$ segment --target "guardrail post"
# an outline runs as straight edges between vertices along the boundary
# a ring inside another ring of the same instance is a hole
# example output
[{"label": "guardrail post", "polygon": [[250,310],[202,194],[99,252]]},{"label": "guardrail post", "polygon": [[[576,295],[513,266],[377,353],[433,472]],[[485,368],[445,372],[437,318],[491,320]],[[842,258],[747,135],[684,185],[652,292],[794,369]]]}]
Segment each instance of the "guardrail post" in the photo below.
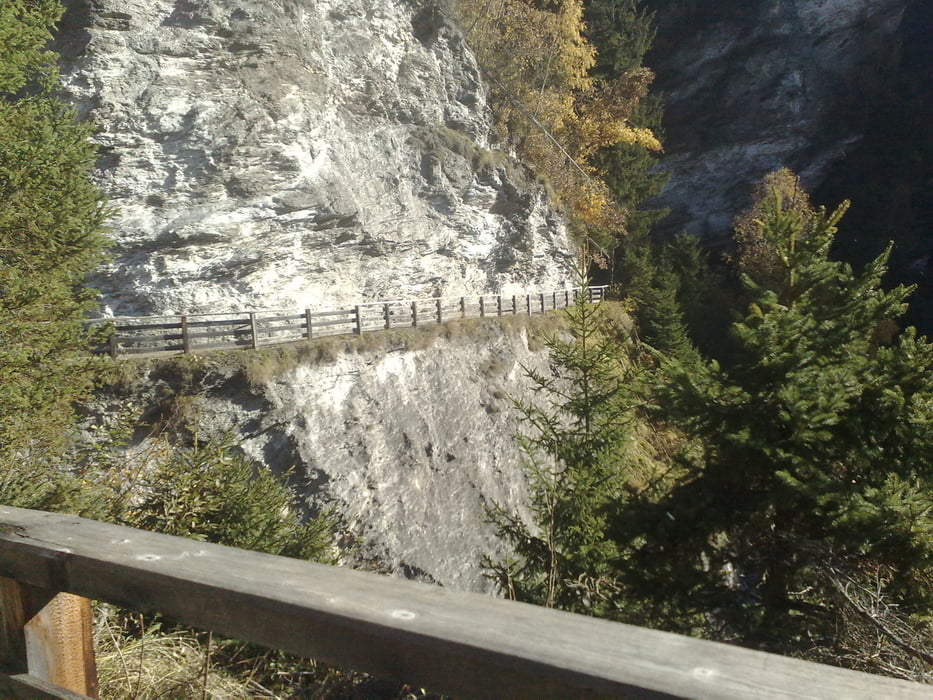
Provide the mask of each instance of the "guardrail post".
[{"label": "guardrail post", "polygon": [[254,350],[258,347],[258,338],[256,316],[255,312],[249,312],[249,320],[251,336],[251,346]]},{"label": "guardrail post", "polygon": [[184,353],[190,353],[190,342],[187,316],[183,315],[179,318],[181,319],[182,347]]},{"label": "guardrail post", "polygon": [[92,617],[90,600],[77,596],[24,585],[12,579],[0,578],[0,662],[12,673],[25,673],[48,683],[94,698],[98,697],[98,682],[92,635]]},{"label": "guardrail post", "polygon": [[[146,340],[154,330],[165,329],[173,336],[176,329],[180,330],[181,351],[187,354],[193,351],[192,342],[201,337],[217,337],[228,333],[210,330],[217,326],[226,328],[233,324],[233,332],[242,342],[244,318],[235,318],[231,321],[190,320],[189,315],[175,315],[168,317],[142,317],[134,324],[131,319],[123,319],[121,326],[125,335],[112,332],[98,352],[105,352],[115,359],[137,348],[157,352],[173,352],[180,349],[177,345]],[[363,330],[362,306],[312,313],[311,308],[305,308],[303,321],[300,312],[295,316],[266,318],[266,338],[260,339],[259,332],[263,311],[247,312],[250,336],[248,346],[256,348],[264,344],[275,344],[295,339],[294,335],[274,335],[278,331],[291,330],[305,326],[302,336],[310,340],[314,334],[315,317],[340,317],[339,320],[318,322],[318,328],[341,327],[333,332],[361,334]],[[511,309],[505,307],[502,295],[494,295],[497,315],[525,313],[532,314],[548,312],[548,295],[554,310],[568,307],[582,298],[589,303],[599,303],[608,297],[609,284],[553,290],[549,293],[526,294],[522,312],[518,312],[518,298],[522,295],[512,295]],[[371,304],[375,308],[381,304],[385,329],[392,329],[392,316],[402,312],[392,310],[393,304],[401,305],[410,303],[412,308],[412,326],[418,326],[417,302],[380,302]],[[429,300],[436,306],[429,313],[439,324],[454,317],[457,311],[451,307],[445,314],[442,297]],[[471,316],[466,295],[459,298],[459,316],[464,319]],[[486,317],[491,310],[484,295],[478,295],[479,317]],[[287,328],[275,328],[275,320],[289,320]],[[345,330],[347,312],[353,312],[350,322],[352,330]],[[178,318],[178,325],[172,322],[171,318]],[[333,334],[325,329],[324,335]]]}]

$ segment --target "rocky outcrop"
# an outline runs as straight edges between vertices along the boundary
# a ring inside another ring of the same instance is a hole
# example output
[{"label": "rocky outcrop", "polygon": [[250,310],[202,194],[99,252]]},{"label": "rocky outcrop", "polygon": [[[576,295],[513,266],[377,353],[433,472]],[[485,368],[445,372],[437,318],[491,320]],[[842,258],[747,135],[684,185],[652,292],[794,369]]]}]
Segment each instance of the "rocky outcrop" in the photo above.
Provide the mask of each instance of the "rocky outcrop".
[{"label": "rocky outcrop", "polygon": [[694,0],[672,3],[659,0],[647,3],[658,12],[658,36],[649,62],[658,74],[657,86],[665,96],[666,155],[662,166],[672,174],[669,184],[655,204],[672,209],[663,227],[670,233],[685,230],[715,243],[728,237],[735,213],[748,205],[752,183],[773,169],[787,165],[801,174],[805,186],[812,190],[863,136],[869,117],[871,94],[879,89],[897,66],[902,18],[910,0],[728,0],[713,3]]},{"label": "rocky outcrop", "polygon": [[430,0],[70,0],[55,49],[61,51],[66,94],[100,129],[97,139],[102,149],[97,179],[114,204],[112,263],[95,278],[109,313],[203,312],[253,308],[321,308],[363,299],[466,294],[564,285],[572,255],[565,231],[550,208],[542,187],[511,159],[490,150],[490,117],[476,64],[460,33]]},{"label": "rocky outcrop", "polygon": [[509,399],[534,400],[526,370],[548,371],[548,351],[530,341],[523,323],[507,329],[491,319],[461,322],[442,328],[424,328],[410,334],[375,334],[361,338],[348,350],[340,339],[324,339],[324,359],[278,358],[276,367],[247,370],[221,358],[205,358],[202,364],[157,364],[141,374],[132,385],[103,403],[106,414],[130,403],[146,408],[147,419],[161,414],[177,415],[180,402],[190,427],[202,438],[232,434],[244,452],[277,473],[291,472],[294,484],[304,493],[311,509],[334,508],[345,530],[344,555],[347,562],[463,589],[486,590],[491,584],[482,576],[481,557],[502,555],[506,548],[487,519],[486,507],[496,502],[519,514],[526,510],[527,485],[515,436],[521,429],[520,418]]}]

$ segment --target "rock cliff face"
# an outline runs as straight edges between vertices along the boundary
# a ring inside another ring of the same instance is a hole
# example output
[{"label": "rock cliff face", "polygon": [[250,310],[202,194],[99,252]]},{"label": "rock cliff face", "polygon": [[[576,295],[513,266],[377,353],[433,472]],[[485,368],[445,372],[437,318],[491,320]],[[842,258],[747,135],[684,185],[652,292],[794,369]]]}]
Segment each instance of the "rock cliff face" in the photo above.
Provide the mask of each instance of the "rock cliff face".
[{"label": "rock cliff face", "polygon": [[55,48],[62,53],[66,94],[100,129],[99,182],[115,204],[113,263],[95,279],[110,313],[196,312],[254,308],[316,308],[357,300],[564,286],[572,254],[565,232],[549,207],[542,188],[515,162],[489,149],[489,113],[477,67],[459,32],[429,0],[71,0]]},{"label": "rock cliff face", "polygon": [[[515,436],[521,425],[509,397],[534,400],[526,368],[548,372],[548,351],[534,345],[522,327],[503,329],[496,321],[472,320],[443,329],[424,329],[408,347],[392,336],[368,338],[381,346],[353,351],[337,348],[329,359],[294,363],[269,376],[247,379],[242,371],[211,358],[205,369],[196,369],[187,389],[180,389],[179,371],[171,365],[145,372],[130,392],[139,404],[164,410],[184,394],[185,414],[201,437],[233,433],[246,454],[279,474],[291,470],[294,483],[303,490],[312,509],[334,507],[347,533],[346,557],[350,563],[376,564],[381,570],[464,589],[488,590],[480,564],[483,555],[500,556],[505,550],[486,518],[485,507],[495,502],[523,513],[527,488]],[[127,395],[111,398],[111,411],[126,403]]]},{"label": "rock cliff face", "polygon": [[733,215],[748,204],[751,184],[776,167],[788,166],[800,173],[805,186],[812,190],[864,135],[870,114],[871,98],[897,69],[903,17],[910,0],[687,0],[676,2],[657,0],[647,3],[658,12],[658,36],[649,62],[658,74],[657,87],[665,94],[667,155],[662,163],[672,178],[657,204],[672,209],[663,227],[674,233],[685,230],[717,243],[729,235]]},{"label": "rock cliff face", "polygon": [[[62,55],[66,95],[100,127],[99,182],[115,204],[113,261],[96,279],[110,314],[135,314],[333,306],[365,300],[563,287],[572,277],[573,249],[539,182],[490,143],[490,116],[477,67],[459,32],[429,0],[71,0],[55,47]],[[522,366],[546,370],[546,351],[530,350],[523,331],[504,332],[490,321],[455,326],[430,344],[390,347],[339,353],[330,361],[297,361],[259,380],[218,361],[200,375],[184,406],[200,435],[233,433],[244,452],[275,472],[291,471],[312,508],[334,505],[352,541],[348,556],[396,572],[463,588],[484,589],[479,558],[502,551],[483,509],[493,501],[520,509],[527,489],[514,436],[518,423],[506,397],[528,394]],[[133,391],[143,406],[176,405],[178,367],[145,374]],[[124,395],[109,407],[115,411],[128,402]]]}]

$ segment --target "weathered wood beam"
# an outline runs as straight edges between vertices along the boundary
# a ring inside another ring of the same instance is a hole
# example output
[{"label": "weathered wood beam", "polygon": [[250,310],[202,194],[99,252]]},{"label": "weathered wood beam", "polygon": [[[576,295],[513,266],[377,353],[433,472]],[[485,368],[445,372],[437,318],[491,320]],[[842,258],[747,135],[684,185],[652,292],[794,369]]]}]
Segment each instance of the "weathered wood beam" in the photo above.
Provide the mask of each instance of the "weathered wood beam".
[{"label": "weathered wood beam", "polygon": [[467,698],[592,698],[596,697],[769,699],[773,698],[930,699],[930,687],[720,644],[422,584],[135,530],[63,515],[0,507],[0,574],[48,590],[62,590],[147,612],[159,611],[172,620],[388,678]]},{"label": "weathered wood beam", "polygon": [[68,593],[59,593],[60,588],[51,589],[33,586],[8,578],[0,578],[0,663],[10,673],[27,674],[32,678],[87,696],[97,697],[98,687],[92,635],[92,617],[90,600]]}]

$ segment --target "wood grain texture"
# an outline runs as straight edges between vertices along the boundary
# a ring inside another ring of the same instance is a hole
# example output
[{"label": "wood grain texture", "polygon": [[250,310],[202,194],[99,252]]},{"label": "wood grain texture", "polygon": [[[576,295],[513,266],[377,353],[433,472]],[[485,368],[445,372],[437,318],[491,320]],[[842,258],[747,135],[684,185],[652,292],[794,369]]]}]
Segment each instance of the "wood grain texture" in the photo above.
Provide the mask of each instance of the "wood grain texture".
[{"label": "wood grain texture", "polygon": [[27,666],[29,674],[55,685],[91,697],[98,697],[97,672],[93,644],[91,600],[68,593],[58,593],[34,615],[25,626]]},{"label": "wood grain texture", "polygon": [[92,633],[92,616],[90,600],[54,589],[38,587],[7,578],[0,578],[0,619],[2,626],[0,633],[0,663],[7,672],[27,674],[34,678],[88,696],[96,697],[98,690]]},{"label": "wood grain texture", "polygon": [[26,654],[25,625],[35,612],[30,609],[28,592],[20,581],[0,576],[0,666],[13,673],[25,673],[28,669]]},{"label": "wood grain texture", "polygon": [[0,536],[0,575],[48,588],[104,600],[143,611],[162,611],[169,619],[344,666],[462,697],[495,698],[691,697],[696,698],[735,698],[930,699],[932,688],[724,645],[416,583],[140,531],[63,515],[0,507],[0,523],[13,527]]}]

